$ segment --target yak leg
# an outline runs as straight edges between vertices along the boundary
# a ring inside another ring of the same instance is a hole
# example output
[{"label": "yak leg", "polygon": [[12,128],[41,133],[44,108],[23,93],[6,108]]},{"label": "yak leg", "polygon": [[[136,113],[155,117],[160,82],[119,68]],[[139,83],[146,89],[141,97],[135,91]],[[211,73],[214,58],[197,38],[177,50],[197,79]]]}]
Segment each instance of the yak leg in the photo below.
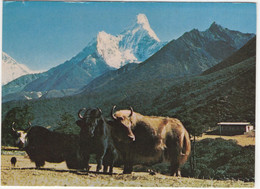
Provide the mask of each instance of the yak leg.
[{"label": "yak leg", "polygon": [[167,146],[169,150],[169,157],[171,157],[170,162],[171,163],[170,168],[170,172],[171,176],[180,176],[179,172],[180,162],[181,154],[181,150],[180,145],[178,140],[171,140],[171,141]]},{"label": "yak leg", "polygon": [[110,159],[109,157],[111,157],[107,154],[109,153],[107,151],[103,159],[103,172],[106,173],[107,173],[108,168]]},{"label": "yak leg", "polygon": [[109,174],[112,175],[113,171],[113,167],[115,162],[117,158],[117,152],[114,150],[109,149],[106,153],[103,159],[103,166],[104,164],[103,172],[106,173],[107,171],[108,165],[109,167]]},{"label": "yak leg", "polygon": [[109,164],[108,159],[107,160],[106,155],[103,159],[103,172],[106,173],[107,173]]},{"label": "yak leg", "polygon": [[45,157],[41,157],[41,154],[39,154],[37,149],[34,148],[36,147],[32,147],[26,150],[26,151],[29,156],[30,160],[33,162],[35,162],[35,165],[37,169],[38,169],[43,166],[45,165]]},{"label": "yak leg", "polygon": [[111,176],[113,172],[113,168],[115,160],[114,157],[111,161],[111,163],[109,169],[109,173]]},{"label": "yak leg", "polygon": [[179,168],[176,174],[176,176],[180,176],[181,178],[181,172],[180,168]]},{"label": "yak leg", "polygon": [[[108,169],[108,165],[109,167],[109,174],[112,174],[113,170],[113,165],[110,164],[110,165],[106,163],[104,163],[103,166],[103,172],[106,173],[107,173]],[[104,162],[104,159],[103,160]]]},{"label": "yak leg", "polygon": [[83,169],[86,169],[86,171],[89,171],[90,166],[89,165],[90,154],[85,152],[83,154],[83,159],[82,163],[83,165]]},{"label": "yak leg", "polygon": [[[103,173],[107,173],[108,169],[108,165],[106,164],[104,165],[103,166]],[[110,164],[109,169],[109,174],[112,174],[113,170],[113,165],[111,166]]]},{"label": "yak leg", "polygon": [[103,172],[106,173],[107,173],[108,167],[107,163],[106,165],[103,166]]},{"label": "yak leg", "polygon": [[109,160],[107,154],[106,154],[103,159],[103,172],[106,173],[107,173],[108,168],[109,164]]},{"label": "yak leg", "polygon": [[133,170],[133,165],[132,158],[134,157],[132,157],[130,152],[129,152],[125,154],[123,154],[124,163],[124,167],[123,174],[131,174]]},{"label": "yak leg", "polygon": [[113,165],[110,165],[109,172],[110,175],[114,174],[113,173]]},{"label": "yak leg", "polygon": [[96,155],[97,166],[96,171],[99,172],[100,171],[102,167],[103,159],[104,155]]},{"label": "yak leg", "polygon": [[39,160],[35,161],[36,168],[38,169],[43,166],[45,165],[45,161],[43,160]]},{"label": "yak leg", "polygon": [[180,156],[179,153],[180,153],[177,147],[173,148],[175,149],[172,149],[171,159],[170,172],[171,176],[179,176],[179,171],[178,173],[180,164],[179,161]]},{"label": "yak leg", "polygon": [[125,162],[124,167],[123,174],[131,174],[133,170],[133,164],[130,162]]},{"label": "yak leg", "polygon": [[113,168],[115,160],[116,157],[114,155],[112,160],[111,158],[111,163],[109,169],[109,173],[111,176],[113,172]]},{"label": "yak leg", "polygon": [[171,168],[170,172],[171,176],[182,176],[180,174],[179,165],[178,161],[174,160],[176,161],[172,161],[171,164]]},{"label": "yak leg", "polygon": [[112,175],[113,171],[114,164],[117,159],[118,159],[118,155],[116,150],[114,149],[112,149],[111,154],[110,163],[109,174]]}]

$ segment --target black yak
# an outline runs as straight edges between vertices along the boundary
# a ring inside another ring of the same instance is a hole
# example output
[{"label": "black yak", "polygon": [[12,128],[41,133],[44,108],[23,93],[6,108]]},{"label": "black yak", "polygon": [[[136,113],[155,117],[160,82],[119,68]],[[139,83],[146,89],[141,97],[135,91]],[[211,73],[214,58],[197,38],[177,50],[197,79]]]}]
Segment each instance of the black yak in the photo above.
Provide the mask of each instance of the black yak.
[{"label": "black yak", "polygon": [[45,161],[53,163],[58,163],[66,161],[67,167],[71,169],[79,169],[83,168],[81,164],[81,157],[79,151],[79,136],[77,135],[67,134],[55,132],[49,130],[43,127],[39,126],[30,126],[26,131],[16,130],[13,127],[14,123],[12,126],[12,132],[16,139],[16,144],[19,148],[24,149],[27,153],[31,161],[36,163],[36,168],[44,167]]},{"label": "black yak", "polygon": [[[93,109],[86,109],[84,108],[79,110],[78,115],[80,119],[75,123],[81,128],[80,135],[80,150],[83,156],[83,160],[84,166],[88,166],[89,162],[90,154],[95,154],[96,156],[97,166],[96,171],[98,172],[101,168],[103,163],[104,167],[103,172],[107,172],[108,165],[110,166],[109,173],[112,174],[115,161],[117,158],[117,152],[114,146],[111,135],[111,131],[110,127],[107,123],[103,116],[101,111],[99,108]],[[85,111],[84,115],[81,115],[83,110]]]}]

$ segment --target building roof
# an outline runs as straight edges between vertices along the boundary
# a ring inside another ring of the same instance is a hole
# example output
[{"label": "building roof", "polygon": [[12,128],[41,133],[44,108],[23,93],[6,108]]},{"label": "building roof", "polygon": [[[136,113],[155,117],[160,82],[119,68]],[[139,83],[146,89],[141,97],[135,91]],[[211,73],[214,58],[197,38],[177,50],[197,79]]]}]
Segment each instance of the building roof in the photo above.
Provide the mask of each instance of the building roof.
[{"label": "building roof", "polygon": [[227,126],[237,126],[250,125],[250,122],[221,122],[219,123],[218,124],[218,125]]}]

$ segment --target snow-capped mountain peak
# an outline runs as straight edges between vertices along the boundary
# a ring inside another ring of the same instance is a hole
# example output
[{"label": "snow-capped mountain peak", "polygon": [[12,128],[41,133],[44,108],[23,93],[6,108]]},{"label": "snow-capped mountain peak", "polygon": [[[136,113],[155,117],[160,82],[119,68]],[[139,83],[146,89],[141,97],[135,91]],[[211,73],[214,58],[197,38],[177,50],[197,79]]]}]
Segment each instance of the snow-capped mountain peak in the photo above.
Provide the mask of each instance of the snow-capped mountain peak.
[{"label": "snow-capped mountain peak", "polygon": [[28,68],[28,67],[24,65],[19,63],[6,53],[4,52],[2,52],[2,68],[3,72],[2,73],[2,85],[3,85],[21,76],[32,73],[34,72]]},{"label": "snow-capped mountain peak", "polygon": [[155,32],[151,28],[148,20],[145,14],[138,14],[136,17],[135,23],[130,27],[119,35],[114,36],[103,31],[98,33],[97,38],[97,51],[98,53],[110,67],[118,69],[128,63],[139,63],[143,61],[159,50],[165,43],[161,43]]},{"label": "snow-capped mountain peak", "polygon": [[131,49],[122,49],[119,44],[122,39],[123,36],[121,35],[115,36],[105,33],[107,32],[101,31],[103,32],[99,32],[97,36],[97,51],[99,54],[105,61],[109,66],[115,68],[119,68],[128,62],[137,62],[137,59],[131,51]]},{"label": "snow-capped mountain peak", "polygon": [[[17,86],[20,80],[12,83],[12,85],[5,85],[3,90],[5,95],[6,96],[12,93],[22,94],[24,97],[24,92],[28,93],[33,91],[45,93],[49,91],[56,90],[58,91],[65,90],[67,91],[59,93],[54,92],[47,96],[57,97],[65,93],[69,95],[71,94],[70,90],[74,91],[83,87],[97,77],[107,72],[107,71],[117,69],[129,63],[139,63],[144,61],[163,47],[167,42],[160,42],[154,31],[150,27],[147,17],[143,14],[140,14],[135,16],[134,23],[129,25],[131,26],[122,32],[119,31],[118,35],[114,35],[101,31],[90,41],[84,49],[69,60],[49,70],[43,74],[35,76],[30,75],[20,79],[23,81],[29,77],[30,82],[21,82],[15,91],[13,85]],[[11,99],[15,98],[14,94]]]},{"label": "snow-capped mountain peak", "polygon": [[145,14],[138,14],[137,17],[137,22],[138,24],[149,25],[149,22]]},{"label": "snow-capped mountain peak", "polygon": [[138,14],[137,17],[137,23],[143,27],[143,29],[145,29],[151,37],[153,37],[156,41],[160,42],[160,40],[155,33],[151,28],[148,20],[145,14]]}]

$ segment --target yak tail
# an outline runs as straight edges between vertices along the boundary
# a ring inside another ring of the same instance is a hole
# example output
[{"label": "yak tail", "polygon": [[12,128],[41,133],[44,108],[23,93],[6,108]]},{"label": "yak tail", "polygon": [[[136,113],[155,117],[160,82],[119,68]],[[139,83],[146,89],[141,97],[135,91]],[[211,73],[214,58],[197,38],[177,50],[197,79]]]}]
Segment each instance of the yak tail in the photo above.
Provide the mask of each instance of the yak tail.
[{"label": "yak tail", "polygon": [[189,156],[191,151],[191,144],[189,134],[186,130],[185,128],[185,131],[183,141],[185,145],[184,147],[183,145],[183,150],[186,149],[184,150],[186,151],[182,152],[180,160],[180,165],[184,164],[188,159]]}]

